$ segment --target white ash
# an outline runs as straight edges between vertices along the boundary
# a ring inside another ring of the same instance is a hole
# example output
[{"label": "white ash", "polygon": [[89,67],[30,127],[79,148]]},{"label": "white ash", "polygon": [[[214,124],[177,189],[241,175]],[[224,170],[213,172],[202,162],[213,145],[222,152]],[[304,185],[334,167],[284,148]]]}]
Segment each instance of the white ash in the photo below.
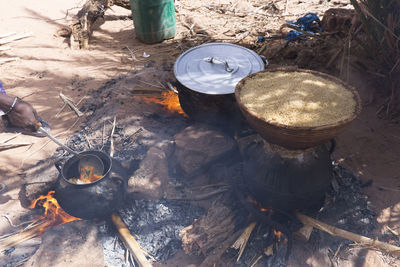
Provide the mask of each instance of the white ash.
[{"label": "white ash", "polygon": [[132,204],[121,209],[119,212],[124,221],[133,235],[137,236],[139,244],[157,260],[164,262],[171,256],[181,249],[181,243],[179,235],[180,230],[193,223],[194,219],[198,218],[204,213],[203,208],[191,205],[187,202],[181,201],[155,200],[135,200]]}]

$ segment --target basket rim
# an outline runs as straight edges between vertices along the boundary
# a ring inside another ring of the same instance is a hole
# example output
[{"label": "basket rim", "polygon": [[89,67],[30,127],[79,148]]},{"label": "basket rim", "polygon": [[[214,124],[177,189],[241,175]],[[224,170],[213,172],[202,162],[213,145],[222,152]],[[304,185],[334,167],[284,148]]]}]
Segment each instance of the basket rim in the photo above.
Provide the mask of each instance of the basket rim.
[{"label": "basket rim", "polygon": [[[235,97],[239,107],[247,113],[256,118],[264,122],[269,125],[280,128],[289,130],[306,131],[324,130],[331,129],[348,124],[360,115],[362,109],[360,96],[356,88],[352,86],[340,79],[332,75],[317,71],[314,70],[298,68],[294,66],[288,66],[286,67],[274,67],[255,73],[251,74],[240,80],[236,86],[235,91]],[[240,98],[240,93],[246,80],[259,74],[259,73],[270,72],[278,72],[276,71],[297,72],[301,72],[310,73],[327,79],[340,84],[346,89],[351,92],[356,103],[355,108],[352,115],[347,118],[333,123],[316,126],[293,126],[275,122],[265,120],[261,116],[250,110],[243,104]]]}]

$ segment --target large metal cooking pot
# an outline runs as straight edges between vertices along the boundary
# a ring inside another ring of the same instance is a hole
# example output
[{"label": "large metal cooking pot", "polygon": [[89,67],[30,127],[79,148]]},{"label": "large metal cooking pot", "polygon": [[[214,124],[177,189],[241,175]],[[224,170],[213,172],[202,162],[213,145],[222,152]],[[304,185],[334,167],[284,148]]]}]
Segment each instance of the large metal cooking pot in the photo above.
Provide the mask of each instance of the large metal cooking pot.
[{"label": "large metal cooking pot", "polygon": [[176,85],[178,92],[180,104],[183,110],[193,119],[210,123],[220,123],[236,117],[242,117],[236,104],[234,93],[236,85],[240,80],[250,74],[263,70],[267,64],[267,61],[262,59],[258,54],[251,50],[241,46],[227,43],[209,43],[191,48],[179,56],[174,65],[174,74],[177,80]]},{"label": "large metal cooking pot", "polygon": [[79,173],[78,169],[79,159],[75,156],[69,159],[61,167],[58,163],[56,166],[59,171],[59,177],[55,192],[55,196],[61,207],[68,213],[73,216],[85,219],[102,218],[108,216],[122,204],[126,190],[128,177],[125,170],[119,162],[102,151],[87,151],[80,153],[86,155],[96,155],[101,159],[104,165],[104,170],[103,177],[89,184],[76,184],[71,182],[70,179],[79,177]]}]

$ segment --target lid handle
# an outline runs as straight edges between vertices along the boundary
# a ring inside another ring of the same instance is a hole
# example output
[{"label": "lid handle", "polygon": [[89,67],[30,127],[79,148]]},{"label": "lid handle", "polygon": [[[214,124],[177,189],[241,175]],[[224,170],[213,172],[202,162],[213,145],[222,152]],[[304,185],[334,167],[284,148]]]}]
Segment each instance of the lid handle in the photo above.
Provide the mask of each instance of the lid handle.
[{"label": "lid handle", "polygon": [[224,64],[225,68],[226,71],[230,73],[233,72],[234,69],[229,66],[228,62],[215,57],[209,57],[204,59],[205,61],[210,63],[213,64]]}]

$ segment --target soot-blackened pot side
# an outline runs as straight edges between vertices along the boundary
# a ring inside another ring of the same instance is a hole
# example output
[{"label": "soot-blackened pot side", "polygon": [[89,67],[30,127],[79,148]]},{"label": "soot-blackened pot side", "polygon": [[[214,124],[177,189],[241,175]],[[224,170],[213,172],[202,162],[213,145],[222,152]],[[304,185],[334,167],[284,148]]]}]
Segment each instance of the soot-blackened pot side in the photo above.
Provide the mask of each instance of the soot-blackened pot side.
[{"label": "soot-blackened pot side", "polygon": [[251,142],[247,147],[241,150],[243,161],[243,183],[252,197],[264,208],[271,208],[284,211],[305,210],[316,210],[321,207],[326,193],[330,188],[333,175],[330,152],[327,145],[322,145],[297,154],[297,156],[291,157],[282,156],[281,151],[273,151],[266,149],[269,145],[265,145],[265,140]]}]

